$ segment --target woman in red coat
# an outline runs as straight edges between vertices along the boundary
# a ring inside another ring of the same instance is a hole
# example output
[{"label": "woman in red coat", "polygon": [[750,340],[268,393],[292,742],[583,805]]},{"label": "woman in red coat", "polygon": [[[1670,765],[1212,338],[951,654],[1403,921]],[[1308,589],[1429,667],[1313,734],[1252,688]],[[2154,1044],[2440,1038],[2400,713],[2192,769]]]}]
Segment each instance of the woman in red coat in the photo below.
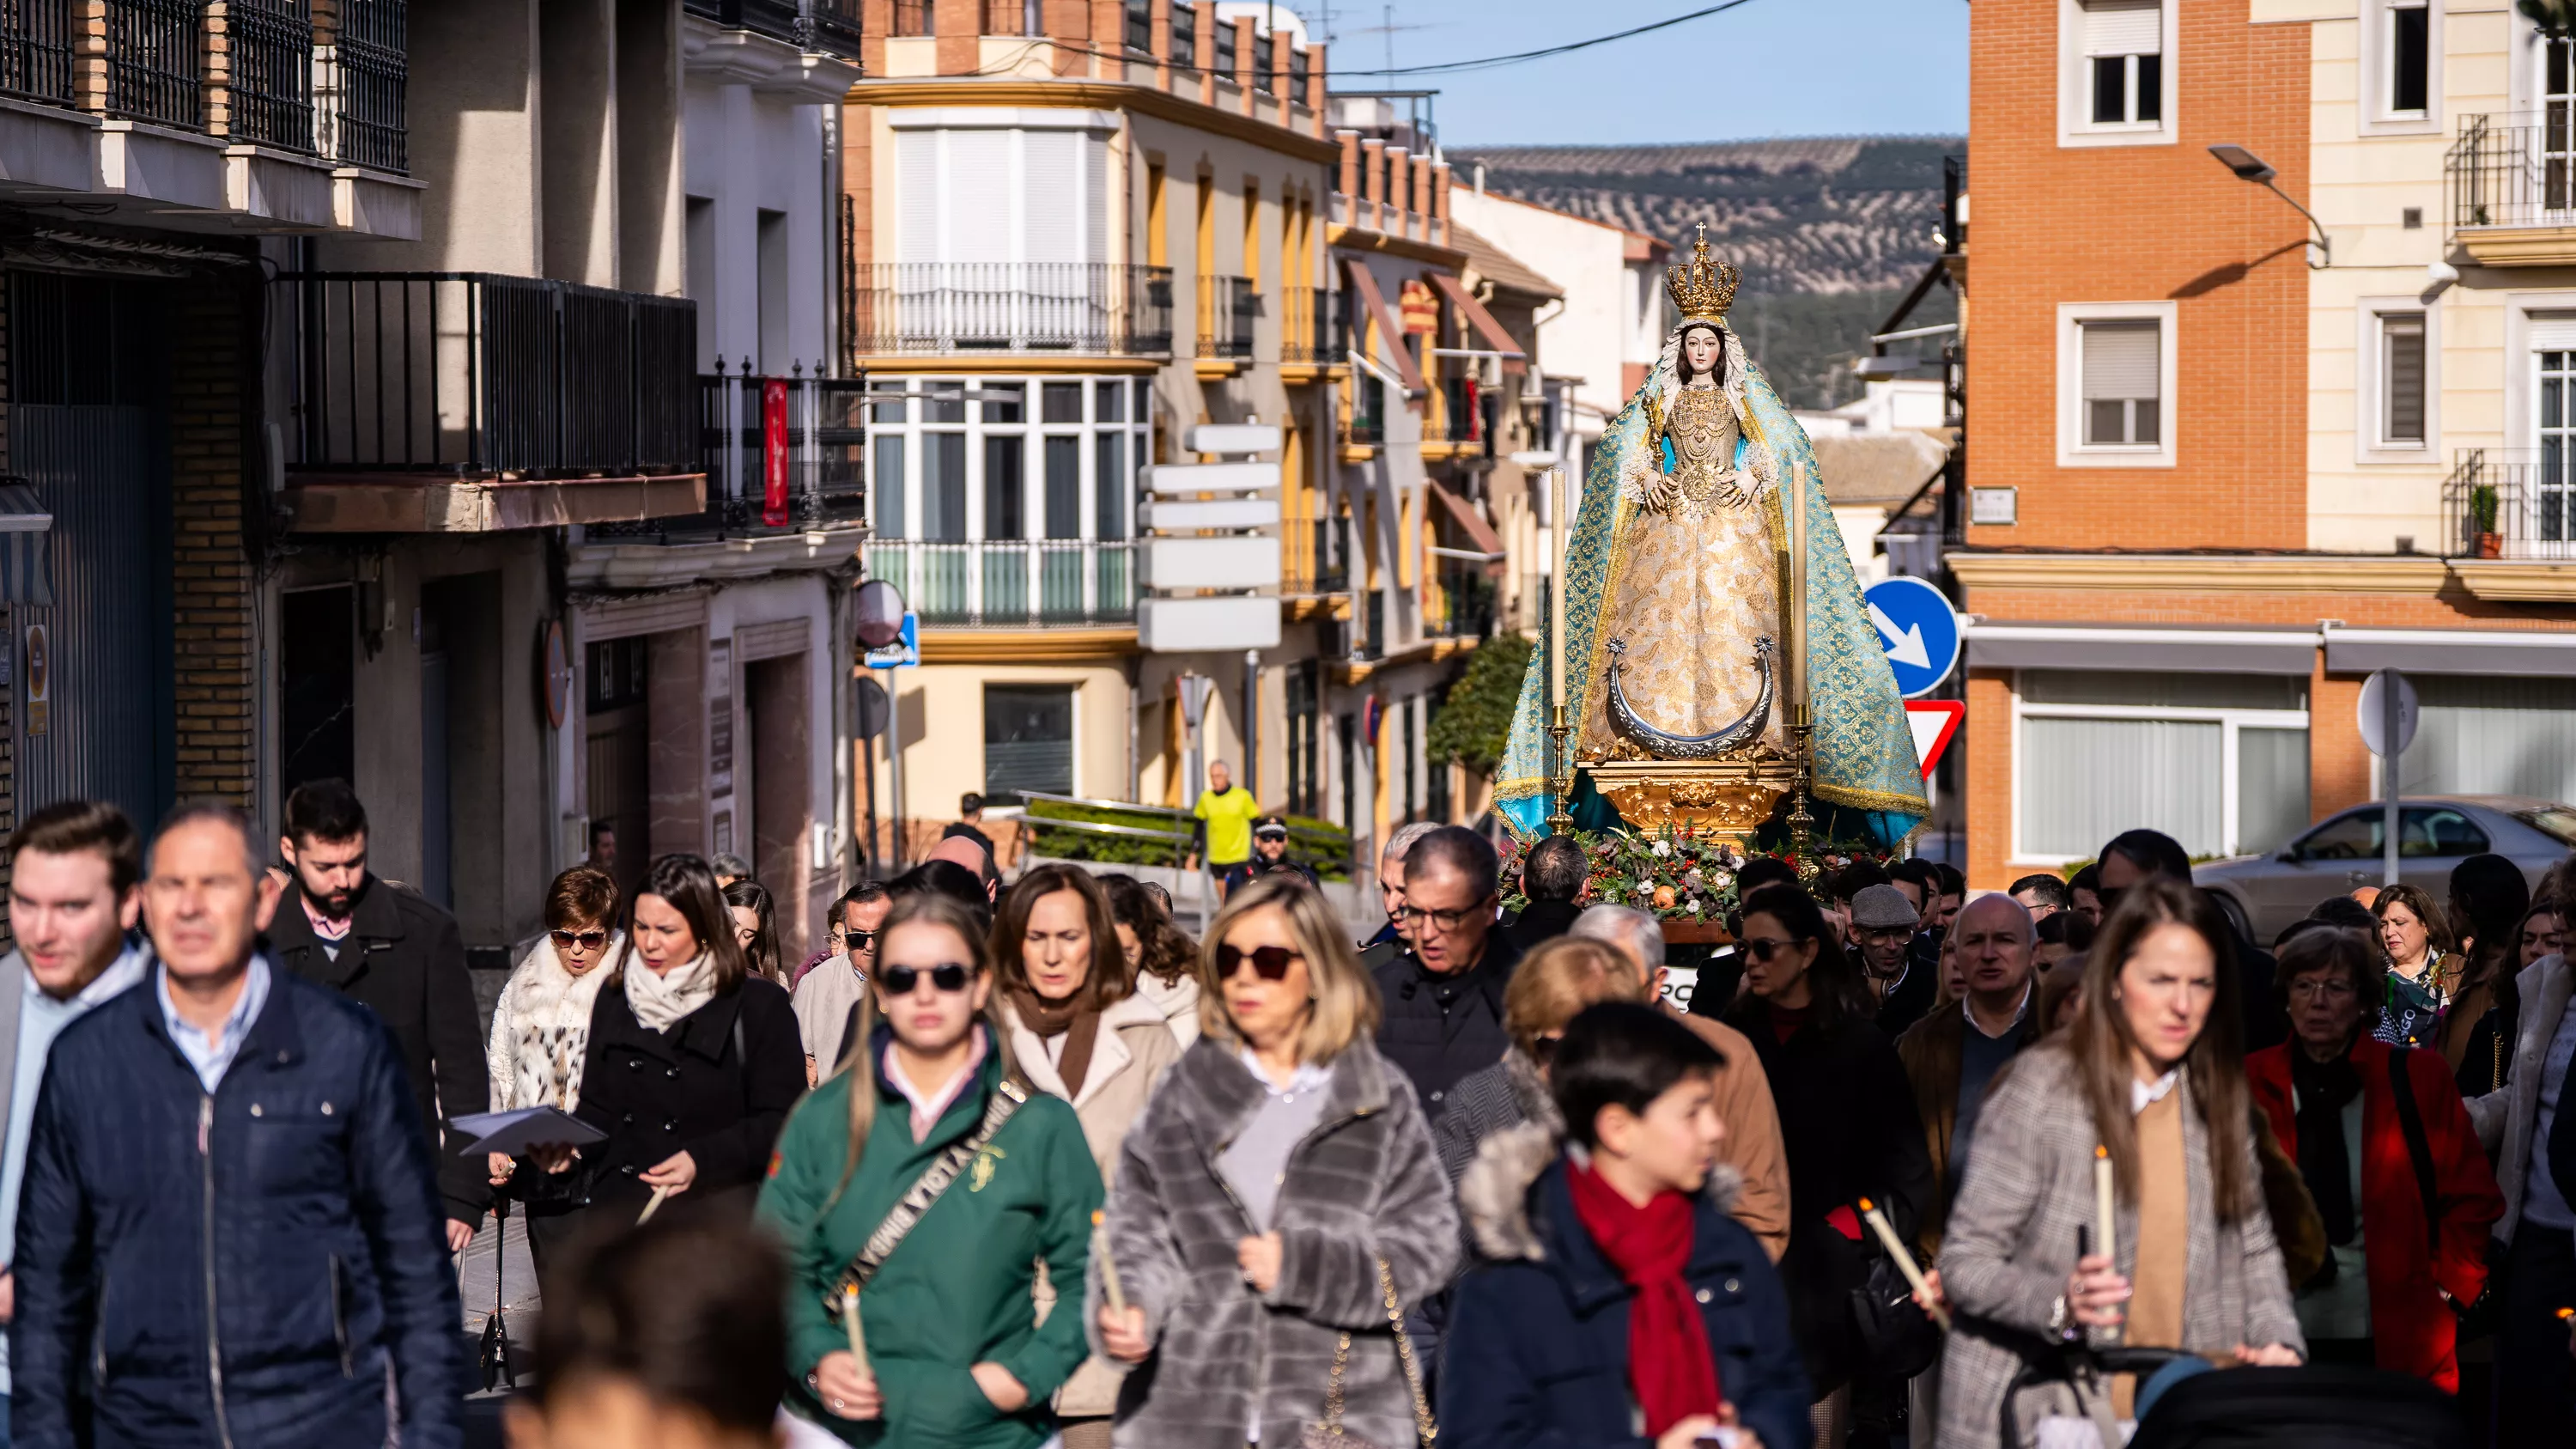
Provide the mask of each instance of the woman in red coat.
[{"label": "woman in red coat", "polygon": [[2420,1377],[2457,1393],[2456,1320],[2447,1302],[2472,1303],[2486,1285],[2485,1243],[2504,1203],[2440,1052],[2392,1049],[2361,1030],[2377,1013],[2381,974],[2370,943],[2357,933],[2318,924],[2280,947],[2277,977],[2294,1034],[2290,1042],[2253,1053],[2246,1062],[2249,1087],[2284,1151],[2296,1160],[2320,1211],[2332,1250],[2318,1277],[2298,1287],[2295,1306],[2314,1361],[2370,1364]]}]

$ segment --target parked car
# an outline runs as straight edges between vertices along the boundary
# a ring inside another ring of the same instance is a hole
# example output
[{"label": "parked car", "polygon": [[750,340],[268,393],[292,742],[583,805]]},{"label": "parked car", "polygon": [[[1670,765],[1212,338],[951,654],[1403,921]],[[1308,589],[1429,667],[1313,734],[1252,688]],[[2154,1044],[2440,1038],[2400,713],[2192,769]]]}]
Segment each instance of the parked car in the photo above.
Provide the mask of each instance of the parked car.
[{"label": "parked car", "polygon": [[[2267,945],[2280,930],[2306,915],[2325,897],[2383,883],[2385,804],[2376,801],[2335,814],[2272,854],[2229,859],[2195,867],[2193,879],[2211,893],[2256,943]],[[2437,900],[2447,900],[2449,874],[2465,857],[2494,852],[2514,860],[2535,885],[2546,870],[2576,849],[2576,807],[2535,798],[2491,794],[2405,798],[2400,801],[2400,880],[2424,888]]]}]

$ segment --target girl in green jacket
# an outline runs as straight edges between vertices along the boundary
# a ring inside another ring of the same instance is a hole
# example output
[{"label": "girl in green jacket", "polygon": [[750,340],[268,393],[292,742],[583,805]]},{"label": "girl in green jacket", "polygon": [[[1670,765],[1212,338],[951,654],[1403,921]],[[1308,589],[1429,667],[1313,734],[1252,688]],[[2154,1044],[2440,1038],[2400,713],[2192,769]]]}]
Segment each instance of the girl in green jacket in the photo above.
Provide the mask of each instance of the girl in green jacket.
[{"label": "girl in green jacket", "polygon": [[[877,969],[843,1063],[797,1107],[783,1131],[758,1210],[787,1245],[790,1407],[854,1445],[928,1449],[1033,1449],[1055,1432],[1047,1402],[1087,1354],[1079,1313],[1059,1310],[1037,1324],[1031,1294],[1040,1262],[1055,1285],[1084,1282],[1093,1215],[1104,1187],[1071,1106],[1026,1085],[989,1013],[994,988],[981,934],[965,906],[927,893],[899,902],[882,929]],[[853,1262],[913,1184],[1005,1107],[1009,1115],[969,1157],[863,1287],[855,1336],[839,1307]]]}]

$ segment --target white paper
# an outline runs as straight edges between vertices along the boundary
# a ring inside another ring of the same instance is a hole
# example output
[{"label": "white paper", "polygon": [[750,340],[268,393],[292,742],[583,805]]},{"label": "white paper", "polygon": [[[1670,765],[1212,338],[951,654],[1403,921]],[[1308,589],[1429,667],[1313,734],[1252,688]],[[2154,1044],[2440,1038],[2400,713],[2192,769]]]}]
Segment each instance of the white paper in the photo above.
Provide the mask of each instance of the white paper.
[{"label": "white paper", "polygon": [[605,1139],[604,1131],[555,1107],[545,1106],[511,1111],[471,1114],[451,1119],[450,1126],[457,1135],[472,1135],[475,1139],[457,1151],[461,1157],[496,1153],[518,1156],[539,1145],[581,1145]]}]

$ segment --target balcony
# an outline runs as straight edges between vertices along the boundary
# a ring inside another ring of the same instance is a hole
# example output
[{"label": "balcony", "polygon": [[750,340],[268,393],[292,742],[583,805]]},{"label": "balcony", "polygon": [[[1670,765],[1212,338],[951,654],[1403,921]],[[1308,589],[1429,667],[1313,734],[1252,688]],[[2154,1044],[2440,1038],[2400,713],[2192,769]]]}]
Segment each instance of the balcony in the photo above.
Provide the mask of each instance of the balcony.
[{"label": "balcony", "polygon": [[683,10],[726,29],[744,30],[795,44],[808,53],[824,53],[855,61],[860,56],[861,0],[683,0]]},{"label": "balcony", "polygon": [[1086,263],[890,263],[847,266],[851,371],[861,357],[1014,353],[1168,357],[1172,346],[1172,274],[1169,268]]},{"label": "balcony", "polygon": [[1260,309],[1260,297],[1251,280],[1235,276],[1200,274],[1197,279],[1196,358],[1236,366],[1252,358],[1256,322]]},{"label": "balcony", "polygon": [[1460,563],[1443,563],[1437,572],[1435,586],[1425,592],[1422,635],[1426,639],[1481,639],[1492,632],[1496,610],[1496,587],[1482,567]]},{"label": "balcony", "polygon": [[1327,368],[1347,365],[1349,326],[1341,292],[1332,289],[1288,288],[1281,292],[1280,360],[1288,382],[1314,381]]},{"label": "balcony", "polygon": [[1436,418],[1426,421],[1425,442],[1445,457],[1479,455],[1491,458],[1500,395],[1484,388],[1473,377],[1448,377],[1438,381],[1442,401]]},{"label": "balcony", "polygon": [[2559,106],[2539,116],[2475,115],[2462,118],[2460,134],[2444,159],[2453,239],[2481,264],[2497,267],[2576,264],[2576,118],[2569,107]]},{"label": "balcony", "polygon": [[700,375],[697,379],[701,464],[705,478],[705,505],[699,512],[593,525],[586,533],[593,540],[648,538],[665,544],[719,542],[820,534],[864,526],[866,497],[864,382],[816,377],[763,378],[746,373]]},{"label": "balcony", "polygon": [[894,582],[925,628],[1019,629],[1092,627],[1132,629],[1137,611],[1132,542],[1070,539],[961,541],[873,540],[866,546],[868,576]]},{"label": "balcony", "polygon": [[419,236],[419,187],[405,180],[406,0],[344,0],[317,13],[310,0],[234,0],[214,12],[201,0],[7,0],[0,4],[0,92],[35,106],[12,109],[0,132],[0,192],[39,202],[82,202],[85,214],[173,229],[219,232],[346,233],[407,238]]},{"label": "balcony", "polygon": [[1283,554],[1281,594],[1284,598],[1310,598],[1347,593],[1349,585],[1347,565],[1340,556],[1340,535],[1344,520],[1289,518],[1280,525]]},{"label": "balcony", "polygon": [[298,531],[467,532],[696,513],[704,506],[699,401],[694,371],[695,305],[685,300],[481,273],[285,273],[271,287],[271,326],[289,363],[288,499]]},{"label": "balcony", "polygon": [[1342,416],[1341,443],[1345,449],[1373,448],[1383,442],[1386,411],[1385,384],[1373,373],[1361,372],[1353,378],[1350,405]]},{"label": "balcony", "polygon": [[2470,449],[2459,452],[2443,491],[2444,525],[2440,554],[2450,559],[2576,561],[2576,449],[2550,446],[2535,450]]}]

